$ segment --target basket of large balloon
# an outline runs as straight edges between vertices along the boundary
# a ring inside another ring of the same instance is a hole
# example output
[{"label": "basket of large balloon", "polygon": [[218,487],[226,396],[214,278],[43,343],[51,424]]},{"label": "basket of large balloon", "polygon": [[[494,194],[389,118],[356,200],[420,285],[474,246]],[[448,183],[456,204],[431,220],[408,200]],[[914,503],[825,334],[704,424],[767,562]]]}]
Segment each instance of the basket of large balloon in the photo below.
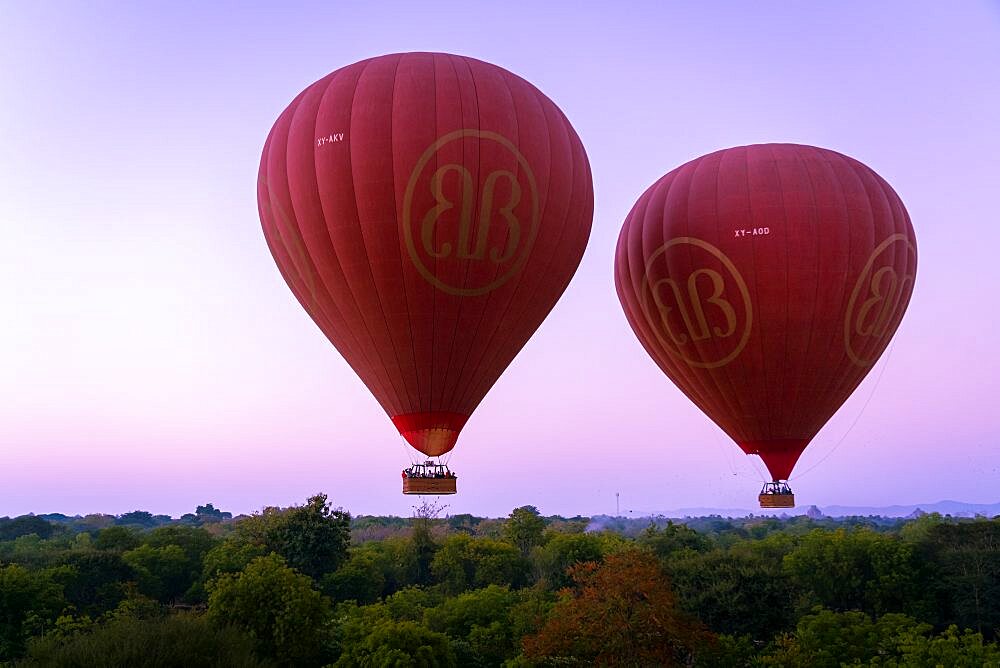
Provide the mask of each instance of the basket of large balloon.
[{"label": "basket of large balloon", "polygon": [[437,463],[428,460],[423,463],[415,464],[402,471],[403,494],[412,495],[432,495],[455,494],[457,490],[457,477],[445,464]]}]

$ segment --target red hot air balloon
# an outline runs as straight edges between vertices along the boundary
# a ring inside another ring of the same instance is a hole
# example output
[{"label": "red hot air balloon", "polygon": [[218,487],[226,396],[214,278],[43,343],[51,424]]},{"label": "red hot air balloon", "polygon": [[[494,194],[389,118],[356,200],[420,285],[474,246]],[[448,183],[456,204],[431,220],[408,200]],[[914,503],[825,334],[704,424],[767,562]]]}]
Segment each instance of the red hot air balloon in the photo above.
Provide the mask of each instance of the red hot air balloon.
[{"label": "red hot air balloon", "polygon": [[669,378],[748,454],[760,455],[774,479],[761,494],[761,505],[786,506],[795,503],[786,482],[803,449],[856,388],[885,349],[902,318],[912,293],[917,261],[916,239],[903,203],[887,182],[862,163],[833,151],[803,145],[767,144],[725,149],[696,159],[663,176],[640,197],[623,224],[616,252],[615,273],[617,291],[628,320],[643,346]]},{"label": "red hot air balloon", "polygon": [[[265,237],[280,271],[299,302],[369,388],[408,443],[428,457],[449,453],[472,412],[556,303],[579,265],[589,236],[593,210],[593,188],[587,156],[575,131],[558,107],[530,83],[499,67],[467,57],[434,53],[408,53],[376,57],[339,69],[304,89],[277,119],[264,146],[258,181],[258,204]],[[413,492],[434,475],[423,470],[403,486]]]}]

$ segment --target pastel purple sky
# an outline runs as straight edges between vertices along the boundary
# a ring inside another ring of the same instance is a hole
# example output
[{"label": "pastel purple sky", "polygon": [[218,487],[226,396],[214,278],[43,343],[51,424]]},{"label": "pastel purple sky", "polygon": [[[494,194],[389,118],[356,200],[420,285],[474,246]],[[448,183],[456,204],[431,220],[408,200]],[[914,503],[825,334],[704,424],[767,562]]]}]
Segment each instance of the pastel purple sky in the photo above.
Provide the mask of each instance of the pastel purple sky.
[{"label": "pastel purple sky", "polygon": [[909,208],[919,243],[920,265],[914,296],[890,353],[808,448],[792,479],[800,504],[880,505],[954,499],[996,503],[1000,486],[998,348],[1000,92],[1000,4],[972,2],[700,3],[317,3],[283,7],[244,3],[0,3],[0,476],[0,514],[122,512],[140,508],[176,516],[208,501],[235,512],[296,502],[321,489],[351,512],[409,514],[413,500],[400,495],[398,469],[409,461],[390,422],[360,381],[293,300],[265,247],[256,212],[255,182],[260,150],[273,120],[300,89],[334,69],[372,55],[413,50],[451,51],[497,63],[534,83],[564,110],[589,150],[597,200],[593,233],[580,270],[560,303],[470,420],[452,462],[462,477],[448,512],[498,515],[530,502],[547,514],[613,513],[618,490],[623,510],[648,511],[688,506],[753,507],[761,479],[759,460],[745,456],[664,377],[635,340],[617,302],[610,267],[621,222],[640,193],[660,175],[698,155],[732,145],[771,141],[810,143],[838,150],[869,164],[892,184]]}]

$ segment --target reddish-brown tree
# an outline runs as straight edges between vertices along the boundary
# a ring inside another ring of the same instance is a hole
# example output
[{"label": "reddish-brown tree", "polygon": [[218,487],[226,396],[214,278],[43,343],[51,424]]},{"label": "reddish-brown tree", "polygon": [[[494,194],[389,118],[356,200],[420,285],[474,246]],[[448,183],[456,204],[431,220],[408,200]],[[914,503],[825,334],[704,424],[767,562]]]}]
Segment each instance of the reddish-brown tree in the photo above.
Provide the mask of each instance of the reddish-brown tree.
[{"label": "reddish-brown tree", "polygon": [[602,564],[590,562],[577,565],[568,570],[575,586],[563,590],[546,623],[536,635],[527,637],[523,640],[525,657],[541,663],[618,666],[671,666],[688,664],[697,648],[712,640],[712,636],[700,623],[683,613],[655,556],[642,550],[630,550],[608,556]]}]

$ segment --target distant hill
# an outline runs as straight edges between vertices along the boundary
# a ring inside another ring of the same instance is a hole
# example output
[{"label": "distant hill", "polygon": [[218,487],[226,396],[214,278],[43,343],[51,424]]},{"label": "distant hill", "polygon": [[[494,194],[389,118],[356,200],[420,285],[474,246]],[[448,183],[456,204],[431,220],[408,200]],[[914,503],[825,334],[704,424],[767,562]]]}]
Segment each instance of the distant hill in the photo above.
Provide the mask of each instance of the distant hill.
[{"label": "distant hill", "polygon": [[[891,517],[903,517],[914,516],[924,513],[938,513],[955,517],[974,517],[978,515],[993,517],[1000,515],[1000,502],[991,504],[976,504],[947,500],[938,502],[878,507],[834,505],[817,507],[824,516],[831,517],[872,516]],[[718,516],[729,517],[745,517],[749,515],[803,515],[816,506],[803,504],[795,508],[774,510],[694,507],[659,511],[631,511],[628,517],[656,516],[658,515],[673,518]]]}]

